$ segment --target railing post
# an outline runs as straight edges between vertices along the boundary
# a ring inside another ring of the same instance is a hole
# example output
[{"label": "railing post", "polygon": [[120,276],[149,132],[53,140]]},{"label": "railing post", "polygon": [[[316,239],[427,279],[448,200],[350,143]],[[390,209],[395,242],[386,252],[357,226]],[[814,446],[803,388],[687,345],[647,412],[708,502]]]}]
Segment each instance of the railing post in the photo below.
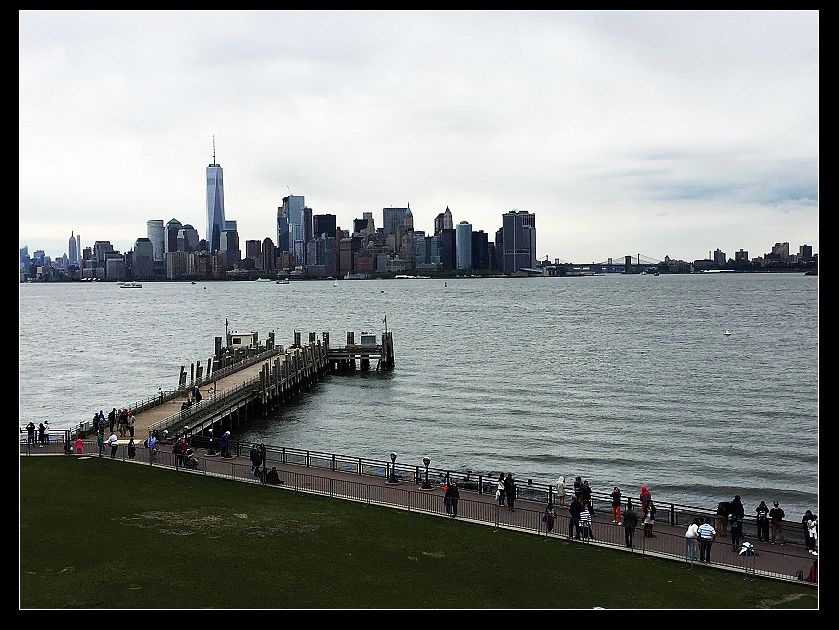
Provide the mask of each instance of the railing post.
[{"label": "railing post", "polygon": [[333,478],[331,477],[330,476],[329,481],[330,497],[333,497],[334,495],[333,484]]},{"label": "railing post", "polygon": [[237,440],[236,447],[237,453],[237,457],[240,457],[241,455],[241,449],[240,451],[241,443],[238,441]]},{"label": "railing post", "polygon": [[496,530],[499,528],[499,522],[500,506],[501,505],[496,502],[494,503],[495,509],[495,513],[494,526]]},{"label": "railing post", "polygon": [[483,488],[482,475],[479,475],[478,480],[478,491],[479,495],[484,493],[483,492]]},{"label": "railing post", "polygon": [[671,526],[676,524],[675,515],[675,508],[673,503],[671,503],[670,506],[670,522]]},{"label": "railing post", "polygon": [[419,483],[420,474],[419,471],[419,466],[416,466],[415,469],[415,483]]},{"label": "railing post", "polygon": [[282,463],[285,464],[286,462],[286,451],[285,447],[282,447]]},{"label": "railing post", "polygon": [[358,466],[357,473],[359,476],[362,475],[362,461],[360,457],[358,460]]},{"label": "railing post", "polygon": [[206,459],[204,459],[202,460],[203,464],[203,474],[206,475],[206,466],[207,462]]},{"label": "railing post", "polygon": [[336,469],[336,458],[334,454],[332,454],[331,461],[331,470],[334,472]]},{"label": "railing post", "polygon": [[306,456],[306,467],[309,467],[310,465],[310,453],[307,449]]}]

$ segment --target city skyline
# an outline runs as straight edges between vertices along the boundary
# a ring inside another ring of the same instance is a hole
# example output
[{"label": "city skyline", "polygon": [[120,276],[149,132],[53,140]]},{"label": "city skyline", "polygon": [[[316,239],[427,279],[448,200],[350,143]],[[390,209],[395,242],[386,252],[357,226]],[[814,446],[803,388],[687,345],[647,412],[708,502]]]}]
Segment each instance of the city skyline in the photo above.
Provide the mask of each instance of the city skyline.
[{"label": "city skyline", "polygon": [[[54,259],[68,253],[69,232],[82,235],[82,248],[104,239],[123,252],[146,234],[146,221],[175,219],[200,228],[206,225],[206,182],[199,171],[207,166],[215,133],[218,163],[226,168],[225,212],[237,217],[240,242],[277,237],[277,209],[288,194],[304,196],[314,214],[335,214],[340,228],[352,230],[352,220],[372,211],[378,225],[383,207],[411,207],[415,229],[433,233],[434,218],[449,206],[455,225],[463,221],[492,235],[500,225],[499,215],[518,209],[540,215],[537,257],[589,263],[636,252],[655,258],[697,259],[718,248],[732,256],[740,248],[759,256],[779,241],[818,249],[818,12],[504,12],[401,13],[333,12],[79,12],[21,11],[20,16],[20,244],[46,250]],[[286,37],[269,36],[281,24]],[[321,37],[314,42],[306,34],[316,28]],[[204,93],[211,80],[214,92],[209,100]],[[155,45],[139,45],[140,35]]]}]

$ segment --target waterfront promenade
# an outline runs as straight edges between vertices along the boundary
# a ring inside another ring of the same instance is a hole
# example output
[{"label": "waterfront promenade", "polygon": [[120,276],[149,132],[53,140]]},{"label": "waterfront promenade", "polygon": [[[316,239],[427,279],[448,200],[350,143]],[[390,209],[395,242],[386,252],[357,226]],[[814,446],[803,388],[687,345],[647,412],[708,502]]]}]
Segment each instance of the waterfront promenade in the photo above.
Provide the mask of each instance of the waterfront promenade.
[{"label": "waterfront promenade", "polygon": [[[129,459],[124,444],[119,447],[116,458],[127,464],[150,465],[171,469],[173,473],[207,475],[262,485],[269,491],[280,489],[319,494],[331,497],[446,517],[442,493],[439,483],[433,483],[431,490],[421,490],[413,477],[402,476],[398,483],[388,483],[386,475],[360,474],[356,471],[335,469],[322,461],[318,467],[309,466],[310,460],[290,462],[285,453],[267,452],[267,468],[276,467],[281,483],[276,486],[267,485],[251,473],[251,465],[243,444],[240,455],[222,459],[196,447],[199,464],[197,470],[188,470],[179,465],[168,444],[162,444],[150,462],[150,452],[139,443],[134,461]],[[461,489],[458,511],[458,519],[499,528],[506,528],[543,536],[559,543],[569,544],[569,515],[567,509],[557,509],[557,518],[552,533],[548,534],[541,519],[545,506],[543,502],[526,499],[517,500],[515,511],[497,505],[492,494],[483,494]],[[806,579],[815,559],[799,544],[773,545],[747,537],[758,553],[751,557],[741,556],[732,549],[730,537],[718,537],[712,548],[710,567],[742,572],[745,579],[755,575],[788,580]],[[596,512],[592,525],[594,540],[573,542],[611,547],[626,552],[678,560],[691,570],[703,570],[698,562],[686,562],[685,555],[684,526],[657,521],[654,529],[656,538],[644,538],[641,527],[635,530],[634,549],[625,547],[624,527],[612,523],[611,509]],[[63,444],[29,448],[21,443],[20,455],[63,454]],[[85,456],[96,458],[98,451],[95,441],[85,441]],[[109,458],[110,449],[106,447],[103,459]],[[801,526],[788,522],[787,527]]]}]

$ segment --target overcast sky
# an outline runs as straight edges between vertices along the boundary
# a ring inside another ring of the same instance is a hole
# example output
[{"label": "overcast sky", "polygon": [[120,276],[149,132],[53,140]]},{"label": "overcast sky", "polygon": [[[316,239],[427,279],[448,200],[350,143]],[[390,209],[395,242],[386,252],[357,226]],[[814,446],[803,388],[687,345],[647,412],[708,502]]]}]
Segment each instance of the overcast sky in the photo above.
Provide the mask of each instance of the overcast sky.
[{"label": "overcast sky", "polygon": [[493,236],[504,212],[518,208],[536,213],[537,257],[589,263],[636,252],[654,258],[701,259],[718,246],[730,256],[742,246],[753,257],[768,252],[775,241],[788,241],[792,252],[805,242],[818,251],[819,16],[817,12],[150,12],[24,11],[19,13],[20,242],[57,258],[66,252],[71,229],[81,234],[83,247],[105,239],[124,252],[146,233],[146,220],[176,218],[206,235],[206,166],[212,161],[212,134],[224,173],[226,218],[238,220],[240,240],[276,238],[276,210],[287,193],[302,195],[315,214],[333,213],[343,228],[369,210],[380,227],[383,207],[411,205],[416,229],[433,231],[433,218],[449,205],[456,223],[464,219]]}]

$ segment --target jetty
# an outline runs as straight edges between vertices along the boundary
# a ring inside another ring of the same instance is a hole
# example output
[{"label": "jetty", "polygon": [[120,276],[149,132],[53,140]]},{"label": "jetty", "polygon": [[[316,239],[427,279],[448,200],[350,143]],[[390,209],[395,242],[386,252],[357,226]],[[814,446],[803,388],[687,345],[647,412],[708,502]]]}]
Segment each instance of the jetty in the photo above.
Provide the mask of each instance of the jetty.
[{"label": "jetty", "polygon": [[[226,332],[226,338],[215,337],[214,356],[180,367],[178,386],[128,406],[134,417],[134,435],[140,441],[153,433],[163,440],[178,435],[220,435],[226,430],[232,431],[254,416],[266,416],[330,374],[370,371],[373,361],[377,372],[393,371],[395,364],[392,332],[384,331],[379,342],[377,335],[365,332],[360,333],[360,343],[356,343],[355,332],[347,332],[345,346],[330,346],[330,332],[323,332],[320,337],[314,332],[308,332],[308,342],[304,344],[301,331],[294,331],[293,344],[287,348],[276,344],[274,331],[269,332],[263,344],[257,331],[241,332]],[[85,422],[72,431],[72,437],[89,435],[92,431],[91,422]]]}]

